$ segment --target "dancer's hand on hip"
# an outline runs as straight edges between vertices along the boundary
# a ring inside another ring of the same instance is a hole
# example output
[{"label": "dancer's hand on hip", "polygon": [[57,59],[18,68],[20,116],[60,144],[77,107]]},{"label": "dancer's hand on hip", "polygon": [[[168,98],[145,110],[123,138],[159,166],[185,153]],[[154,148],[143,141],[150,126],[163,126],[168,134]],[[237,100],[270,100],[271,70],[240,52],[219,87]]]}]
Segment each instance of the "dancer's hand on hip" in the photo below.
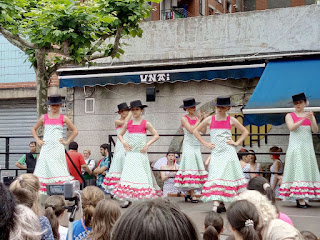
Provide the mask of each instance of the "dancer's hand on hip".
[{"label": "dancer's hand on hip", "polygon": [[148,149],[149,146],[147,145],[145,145],[141,150],[140,152],[143,153],[147,153]]},{"label": "dancer's hand on hip", "polygon": [[132,149],[132,147],[126,142],[124,142],[123,145],[126,151],[131,151]]},{"label": "dancer's hand on hip", "polygon": [[229,145],[238,146],[238,142],[237,144],[233,139],[229,138],[231,139],[228,139],[226,143]]},{"label": "dancer's hand on hip", "polygon": [[45,141],[41,140],[38,140],[37,143],[40,147],[41,146],[45,144]]},{"label": "dancer's hand on hip", "polygon": [[68,143],[62,138],[60,138],[59,142],[64,145],[68,145]]},{"label": "dancer's hand on hip", "polygon": [[214,149],[215,148],[215,144],[210,142],[206,142],[204,145],[208,148],[210,149]]}]

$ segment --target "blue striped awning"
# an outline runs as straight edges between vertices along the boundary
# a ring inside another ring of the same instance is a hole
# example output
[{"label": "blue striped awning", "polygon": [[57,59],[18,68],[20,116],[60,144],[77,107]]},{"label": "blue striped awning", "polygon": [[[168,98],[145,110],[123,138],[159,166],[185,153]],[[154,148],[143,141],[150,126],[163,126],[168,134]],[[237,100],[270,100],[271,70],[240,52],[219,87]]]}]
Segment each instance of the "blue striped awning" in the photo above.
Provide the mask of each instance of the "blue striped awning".
[{"label": "blue striped awning", "polygon": [[192,80],[196,81],[220,79],[241,79],[245,78],[250,79],[262,76],[264,68],[264,64],[255,64],[253,65],[242,65],[218,67],[194,68],[173,69],[167,70],[144,71],[138,72],[100,73],[95,73],[83,71],[74,72],[71,74],[67,72],[69,71],[61,72],[59,76],[60,82],[60,88],[64,87],[71,88],[75,87],[94,86],[98,85],[102,86],[109,85],[135,83],[135,84],[144,83],[148,84],[153,83],[175,82],[180,81],[184,82]]},{"label": "blue striped awning", "polygon": [[267,124],[280,125],[284,123],[285,113],[293,110],[292,95],[304,92],[308,98],[309,95],[310,109],[316,109],[312,111],[318,111],[318,107],[320,107],[320,76],[319,72],[320,66],[320,59],[311,59],[309,60],[302,60],[280,61],[269,62],[266,67],[251,97],[243,110],[244,115],[244,124],[246,125],[250,124],[260,126]]}]

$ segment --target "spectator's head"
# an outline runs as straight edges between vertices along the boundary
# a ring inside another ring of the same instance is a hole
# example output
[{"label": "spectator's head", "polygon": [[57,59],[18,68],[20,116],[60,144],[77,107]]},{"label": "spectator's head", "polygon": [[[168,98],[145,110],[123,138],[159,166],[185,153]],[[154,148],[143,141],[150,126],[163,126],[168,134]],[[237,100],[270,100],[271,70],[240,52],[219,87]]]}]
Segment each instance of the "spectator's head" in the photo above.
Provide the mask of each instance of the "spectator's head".
[{"label": "spectator's head", "polygon": [[112,240],[137,240],[135,239],[143,240],[173,240],[171,239],[180,240],[198,240],[199,236],[198,232],[194,225],[187,215],[180,210],[176,205],[172,204],[168,201],[160,199],[157,199],[134,203],[120,218],[114,226]]},{"label": "spectator's head", "polygon": [[89,158],[91,154],[91,150],[90,149],[86,149],[82,151],[84,152],[83,153],[84,159],[88,159]]},{"label": "spectator's head", "polygon": [[9,239],[9,235],[13,228],[14,228],[16,220],[15,213],[16,215],[16,205],[14,197],[4,184],[0,182],[0,239],[6,240]]},{"label": "spectator's head", "polygon": [[69,146],[69,150],[73,150],[77,151],[78,150],[78,146],[77,142],[74,142],[74,141],[70,143]]},{"label": "spectator's head", "polygon": [[15,220],[16,218],[15,225],[15,226],[13,230],[10,234],[10,240],[40,240],[42,236],[43,232],[42,232],[40,223],[39,218],[31,209],[26,206],[22,205],[17,205],[16,207]]},{"label": "spectator's head", "polygon": [[263,195],[267,196],[267,198],[273,203],[271,204],[275,204],[275,198],[274,193],[268,181],[268,180],[263,177],[259,176],[258,176],[251,179],[250,180],[247,186],[247,189],[250,190],[255,190],[259,192]]},{"label": "spectator's head", "polygon": [[65,211],[65,203],[64,199],[60,196],[51,196],[45,200],[45,211],[44,216],[46,216],[50,222],[50,224],[52,228],[53,235],[55,239],[60,239],[59,228],[59,217],[62,217]]},{"label": "spectator's head", "polygon": [[100,147],[100,152],[103,157],[104,155],[104,157],[109,155],[108,151],[109,147],[109,144],[105,143],[106,144],[102,144]]},{"label": "spectator's head", "polygon": [[280,153],[282,152],[282,148],[275,146],[274,146],[270,148],[269,151],[270,153],[274,153],[270,155],[270,158],[273,160],[280,159],[280,155],[278,154],[274,154],[276,153]]},{"label": "spectator's head", "polygon": [[29,143],[30,152],[35,153],[37,149],[36,148],[36,143],[37,142],[33,141]]},{"label": "spectator's head", "polygon": [[257,210],[255,206],[250,202],[246,200],[241,200],[232,202],[227,211],[227,218],[232,228],[233,236],[240,236],[244,239],[249,240],[260,240],[258,228],[259,219],[259,215]]},{"label": "spectator's head", "polygon": [[173,151],[168,151],[166,155],[168,161],[173,162],[175,162],[176,157],[175,156],[175,152]]},{"label": "spectator's head", "polygon": [[94,213],[95,208],[99,201],[104,199],[105,197],[104,193],[102,190],[95,186],[89,186],[84,188],[81,195],[82,197],[82,201],[83,217],[85,221],[85,224],[87,227],[91,227],[92,222],[92,218]]},{"label": "spectator's head", "polygon": [[300,233],[297,229],[288,223],[280,219],[273,219],[264,226],[261,231],[261,235],[262,239],[273,240],[304,240],[303,236]]},{"label": "spectator's head", "polygon": [[303,237],[304,237],[304,240],[318,240],[317,236],[311,232],[309,231],[302,231],[300,232]]},{"label": "spectator's head", "polygon": [[223,231],[224,222],[222,217],[218,213],[214,212],[212,212],[208,214],[205,219],[204,222],[205,231],[203,235],[203,240],[219,240],[219,236]]},{"label": "spectator's head", "polygon": [[32,209],[39,217],[40,213],[39,195],[40,187],[40,183],[38,177],[32,174],[26,173],[28,174],[23,174],[14,181],[11,184],[9,188],[10,190],[15,196],[17,200],[17,203],[25,205],[32,208]]},{"label": "spectator's head", "polygon": [[248,150],[244,148],[242,148],[238,151],[238,155],[237,153],[239,160],[244,160],[242,161],[248,162],[247,156],[248,154]]},{"label": "spectator's head", "polygon": [[116,202],[112,200],[106,200],[104,199],[99,202],[96,207],[93,215],[92,226],[92,230],[90,234],[88,236],[89,239],[93,239],[110,240],[112,230],[113,226],[121,214],[121,210],[117,202]]},{"label": "spectator's head", "polygon": [[257,158],[256,159],[255,151],[253,150],[249,150],[248,153],[247,157],[249,161],[250,162],[251,162],[255,163]]},{"label": "spectator's head", "polygon": [[236,200],[246,200],[254,204],[258,212],[259,218],[259,228],[260,228],[266,225],[270,220],[278,218],[278,215],[276,207],[267,199],[268,198],[255,190],[247,190],[247,191],[240,193]]}]

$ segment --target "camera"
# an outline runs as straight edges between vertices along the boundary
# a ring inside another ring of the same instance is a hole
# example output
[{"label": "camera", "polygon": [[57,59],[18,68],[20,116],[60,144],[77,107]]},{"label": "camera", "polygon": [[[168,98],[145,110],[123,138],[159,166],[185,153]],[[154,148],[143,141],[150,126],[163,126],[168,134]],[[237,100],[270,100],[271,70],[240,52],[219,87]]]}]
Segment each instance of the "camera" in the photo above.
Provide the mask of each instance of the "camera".
[{"label": "camera", "polygon": [[46,189],[47,187],[47,194],[50,195],[64,195],[64,198],[68,200],[69,199],[74,199],[75,195],[75,192],[80,190],[80,185],[79,181],[75,180],[74,181],[70,181],[66,182],[63,184],[47,184]]}]

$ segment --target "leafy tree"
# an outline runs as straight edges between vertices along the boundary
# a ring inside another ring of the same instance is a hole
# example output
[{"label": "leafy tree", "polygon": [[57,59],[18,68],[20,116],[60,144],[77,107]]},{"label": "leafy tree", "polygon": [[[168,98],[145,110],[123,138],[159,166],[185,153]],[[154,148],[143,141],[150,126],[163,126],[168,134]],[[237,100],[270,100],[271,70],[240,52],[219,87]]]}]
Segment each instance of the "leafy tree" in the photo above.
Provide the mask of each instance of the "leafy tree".
[{"label": "leafy tree", "polygon": [[151,8],[147,1],[143,0],[89,0],[85,1],[65,0],[0,0],[0,32],[9,42],[17,47],[27,54],[36,74],[37,86],[37,107],[38,115],[45,113],[47,109],[44,103],[47,98],[47,92],[49,80],[52,75],[59,67],[69,64],[92,64],[92,61],[99,58],[111,56],[119,58],[124,52],[121,48],[122,42],[131,37],[142,37],[142,30],[139,26],[140,21],[149,16]]}]

